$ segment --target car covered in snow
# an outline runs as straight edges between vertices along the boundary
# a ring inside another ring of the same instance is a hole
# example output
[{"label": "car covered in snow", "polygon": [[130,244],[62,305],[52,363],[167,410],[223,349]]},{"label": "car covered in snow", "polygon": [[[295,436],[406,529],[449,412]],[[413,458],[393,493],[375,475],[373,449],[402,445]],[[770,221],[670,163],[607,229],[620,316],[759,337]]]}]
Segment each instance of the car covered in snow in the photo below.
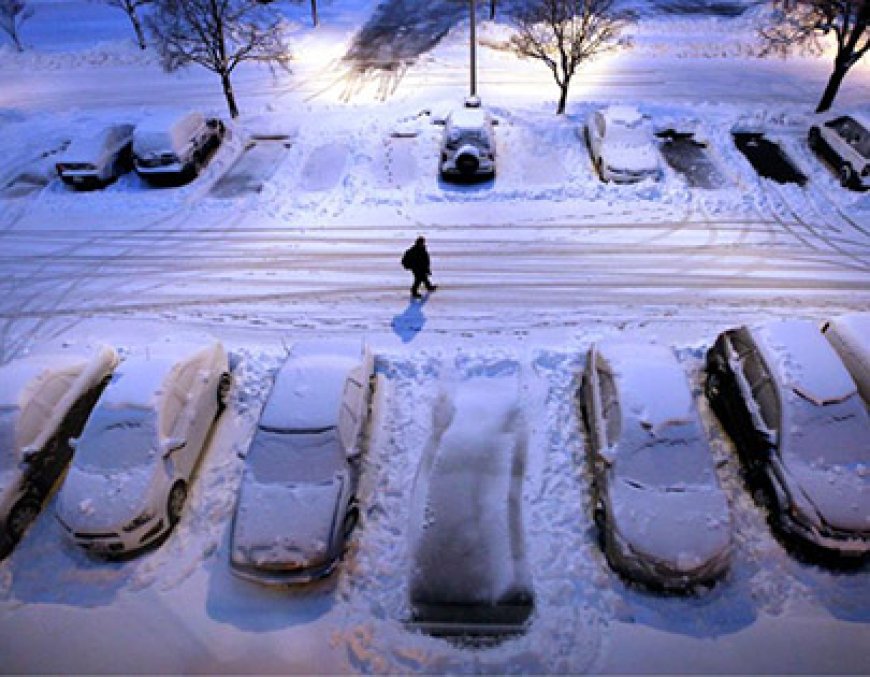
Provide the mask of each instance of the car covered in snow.
[{"label": "car covered in snow", "polygon": [[662,170],[660,156],[655,144],[652,129],[647,117],[634,107],[628,106],[612,106],[592,112],[586,121],[585,132],[586,140],[595,169],[603,181],[626,182],[636,182],[650,178],[656,180],[662,177]]},{"label": "car covered in snow", "polygon": [[11,362],[0,368],[0,525],[0,557],[5,556],[40,512],[43,503],[65,470],[73,453],[66,438],[79,434],[89,413],[119,358],[113,348],[103,346],[90,355],[71,352],[34,355]]},{"label": "car covered in snow", "polygon": [[83,189],[104,187],[132,168],[132,147],[134,126],[129,124],[119,124],[106,127],[94,135],[75,138],[55,163],[56,171],[63,182],[73,187]]},{"label": "car covered in snow", "polygon": [[202,113],[193,111],[181,115],[175,114],[155,115],[146,119],[136,127],[133,142],[134,165],[137,173],[148,182],[156,184],[187,182],[195,178],[222,141],[225,133],[225,127],[222,121],[216,118],[206,118]]},{"label": "car covered in snow", "polygon": [[168,344],[149,348],[143,355],[127,358],[115,371],[78,439],[72,441],[75,451],[68,475],[58,496],[57,517],[70,539],[90,552],[110,556],[137,551],[155,542],[170,531],[180,518],[187,497],[189,482],[202,453],[214,421],[225,407],[231,386],[227,355],[221,343],[214,341],[203,345]]},{"label": "car covered in snow", "polygon": [[870,118],[860,114],[844,115],[828,113],[822,116],[817,124],[812,125],[808,133],[808,141],[811,148],[833,164],[838,173],[841,184],[845,187],[861,188],[870,188]]},{"label": "car covered in snow", "polygon": [[277,374],[245,458],[245,468],[233,520],[230,561],[232,572],[243,578],[266,584],[299,584],[325,577],[332,573],[345,552],[346,542],[359,518],[356,496],[361,462],[361,439],[370,407],[374,378],[373,355],[363,343],[326,342],[297,344]]},{"label": "car covered in snow", "polygon": [[819,549],[843,556],[862,557],[870,551],[870,417],[854,382],[835,351],[813,321],[789,320],[752,327],[743,326],[721,333],[707,354],[706,396],[735,444],[751,489],[769,508],[771,522],[783,532]]},{"label": "car covered in snow", "polygon": [[727,499],[718,482],[715,465],[685,373],[668,347],[610,339],[594,344],[588,352],[582,386],[582,411],[589,433],[591,466],[593,477],[593,514],[609,564],[622,575],[657,589],[688,591],[698,584],[710,584],[723,575],[730,563],[731,519]]},{"label": "car covered in snow", "polygon": [[527,433],[515,379],[505,377],[473,379],[459,384],[453,393],[440,392],[433,409],[432,433],[423,454],[413,486],[409,542],[411,555],[410,587],[411,627],[433,635],[454,636],[470,635],[497,636],[524,632],[534,608],[534,594],[525,554],[522,512],[524,470],[527,453]]},{"label": "car covered in snow", "polygon": [[824,323],[822,327],[822,331],[837,353],[854,380],[865,403],[870,404],[870,312],[855,312],[838,316]]},{"label": "car covered in snow", "polygon": [[445,119],[440,151],[440,173],[443,178],[448,178],[468,180],[494,177],[496,172],[496,148],[494,130],[494,120],[488,112],[480,106],[480,100],[471,96],[464,107],[452,111]]}]

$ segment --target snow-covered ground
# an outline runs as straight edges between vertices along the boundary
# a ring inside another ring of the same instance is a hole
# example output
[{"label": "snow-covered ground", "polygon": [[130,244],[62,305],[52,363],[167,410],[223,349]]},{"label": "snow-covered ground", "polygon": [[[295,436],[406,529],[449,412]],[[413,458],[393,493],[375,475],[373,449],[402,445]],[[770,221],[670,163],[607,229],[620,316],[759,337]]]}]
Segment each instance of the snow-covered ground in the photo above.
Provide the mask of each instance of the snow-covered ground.
[{"label": "snow-covered ground", "polygon": [[[51,176],[54,153],[70,139],[111,121],[141,121],[157,110],[197,108],[226,117],[215,76],[195,70],[165,76],[150,50],[140,54],[123,13],[83,0],[42,0],[21,34],[28,51],[20,55],[3,46],[0,77],[0,361],[44,347],[109,342],[126,354],[178,333],[209,333],[224,341],[237,367],[232,404],[217,426],[177,530],[161,548],[126,562],[98,562],[62,541],[52,499],[12,556],[0,565],[0,653],[4,672],[870,672],[870,571],[835,571],[797,561],[782,548],[740,481],[736,456],[701,394],[703,355],[720,331],[736,324],[791,316],[820,320],[842,312],[870,309],[870,194],[845,191],[805,145],[806,128],[829,69],[829,56],[758,61],[749,18],[653,15],[637,28],[633,48],[600,58],[579,73],[564,118],[553,116],[557,90],[541,64],[518,61],[501,47],[507,33],[499,22],[480,25],[480,92],[498,119],[498,179],[475,187],[444,184],[436,176],[440,129],[431,119],[461,101],[466,90],[467,24],[460,22],[410,66],[383,73],[352,69],[340,59],[377,4],[372,0],[334,0],[322,7],[322,26],[311,30],[304,5],[279,4],[293,22],[295,63],[292,74],[244,67],[235,83],[243,114],[199,180],[181,189],[150,189],[133,174],[102,191],[76,194]],[[693,598],[662,597],[630,587],[608,568],[592,527],[588,474],[576,393],[586,348],[595,340],[618,335],[672,345],[690,378],[732,510],[735,546],[731,571],[721,584]],[[445,382],[516,379],[529,435],[522,513],[536,610],[526,635],[489,648],[464,648],[407,630],[411,486],[431,431],[433,401]],[[236,453],[246,445],[285,347],[298,339],[365,336],[376,354],[378,382],[363,471],[361,522],[343,567],[331,581],[297,590],[271,590],[237,580],[228,571],[228,535],[242,464]],[[598,182],[578,131],[589,110],[610,102],[631,103],[650,115],[657,130],[690,131],[705,142],[725,185],[716,189],[691,188],[683,176],[668,168],[662,182],[619,187]],[[732,130],[760,130],[784,148],[809,180],[804,188],[761,180],[731,141]],[[400,253],[421,233],[428,239],[438,291],[421,304],[409,304]],[[862,63],[847,77],[837,105],[869,111],[870,67]]]}]

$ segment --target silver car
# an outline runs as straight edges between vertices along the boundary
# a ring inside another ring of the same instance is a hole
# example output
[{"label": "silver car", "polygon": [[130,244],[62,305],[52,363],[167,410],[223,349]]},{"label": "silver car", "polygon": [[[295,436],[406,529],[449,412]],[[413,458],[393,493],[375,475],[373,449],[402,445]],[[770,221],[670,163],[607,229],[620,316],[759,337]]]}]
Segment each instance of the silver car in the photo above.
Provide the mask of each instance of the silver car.
[{"label": "silver car", "polygon": [[115,349],[105,346],[90,355],[67,353],[35,355],[11,362],[0,369],[0,526],[0,558],[8,553],[39,513],[43,503],[65,471],[72,455],[66,438],[80,433],[88,414],[95,403],[118,359]]},{"label": "silver car", "polygon": [[132,148],[134,126],[129,124],[120,124],[107,127],[94,135],[75,139],[56,162],[56,170],[63,182],[73,187],[82,189],[103,187],[115,180],[121,175],[131,170],[133,165]]},{"label": "silver car", "polygon": [[240,577],[265,584],[292,584],[305,583],[331,574],[345,551],[345,544],[359,517],[356,499],[361,450],[360,440],[368,414],[373,384],[373,357],[365,345],[329,343],[297,345],[277,375],[246,456],[245,470],[233,520],[230,570]]},{"label": "silver car", "polygon": [[202,453],[213,423],[225,406],[231,385],[227,355],[219,341],[207,345],[151,348],[145,356],[129,358],[118,367],[90,417],[79,439],[74,442],[75,452],[69,473],[58,497],[57,517],[71,540],[92,553],[111,556],[136,551],[156,542],[170,531],[180,518],[187,495],[189,482]]},{"label": "silver car", "polygon": [[656,588],[684,591],[695,585],[711,583],[724,574],[730,561],[731,521],[727,500],[719,485],[711,452],[685,375],[670,349],[655,345],[606,340],[593,346],[588,353],[582,384],[584,418],[589,432],[593,478],[594,516],[609,564],[623,575]]},{"label": "silver car", "polygon": [[808,141],[811,148],[831,162],[838,172],[840,181],[844,187],[861,188],[870,188],[870,121],[865,116],[857,114],[849,115],[836,115],[828,114],[823,116],[819,123],[811,127],[808,134]]},{"label": "silver car", "polygon": [[824,552],[858,559],[870,553],[870,433],[870,417],[856,385],[836,353],[813,321],[792,320],[751,327],[739,327],[722,333],[707,354],[706,395],[735,444],[754,494],[769,507],[771,520],[780,531]]}]

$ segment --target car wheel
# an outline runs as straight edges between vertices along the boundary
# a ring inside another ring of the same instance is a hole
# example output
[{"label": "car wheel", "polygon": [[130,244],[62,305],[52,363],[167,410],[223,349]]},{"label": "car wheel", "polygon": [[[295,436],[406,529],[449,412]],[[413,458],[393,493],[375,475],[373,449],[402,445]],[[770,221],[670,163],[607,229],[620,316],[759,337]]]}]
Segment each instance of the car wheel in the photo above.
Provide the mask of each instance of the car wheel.
[{"label": "car wheel", "polygon": [[26,496],[17,502],[13,507],[7,519],[6,525],[6,529],[10,537],[17,542],[38,515],[41,509],[41,503],[35,498],[31,496]]},{"label": "car wheel", "polygon": [[808,143],[811,149],[818,151],[820,147],[820,132],[817,127],[813,127],[809,130],[808,139]]},{"label": "car wheel", "polygon": [[169,494],[167,502],[167,513],[170,526],[175,526],[180,519],[187,497],[187,487],[185,482],[179,480],[173,486]]},{"label": "car wheel", "polygon": [[603,160],[599,157],[595,162],[595,167],[598,174],[602,182],[608,182],[604,175],[603,168]]},{"label": "car wheel", "polygon": [[840,169],[839,175],[840,177],[840,182],[843,187],[848,188],[852,187],[854,183],[855,175],[851,167],[847,164],[843,164]]},{"label": "car wheel", "polygon": [[226,408],[229,401],[229,397],[232,385],[232,379],[229,373],[223,372],[220,376],[217,389],[217,400],[218,414],[222,413]]},{"label": "car wheel", "polygon": [[346,514],[343,523],[343,535],[346,541],[349,538],[359,521],[360,514],[358,507],[352,506]]}]

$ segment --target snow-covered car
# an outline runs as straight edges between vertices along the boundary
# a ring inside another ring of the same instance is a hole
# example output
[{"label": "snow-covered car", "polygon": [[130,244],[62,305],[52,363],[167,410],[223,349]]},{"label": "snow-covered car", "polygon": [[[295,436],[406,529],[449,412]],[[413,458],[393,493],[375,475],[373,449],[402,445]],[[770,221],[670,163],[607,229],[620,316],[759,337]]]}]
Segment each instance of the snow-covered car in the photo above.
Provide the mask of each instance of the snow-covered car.
[{"label": "snow-covered car", "polygon": [[43,503],[65,470],[73,453],[66,438],[80,433],[87,417],[118,360],[115,350],[107,346],[100,348],[91,355],[66,353],[36,355],[11,362],[0,369],[0,525],[0,557],[5,556],[40,512]]},{"label": "snow-covered car", "polygon": [[781,531],[815,547],[844,556],[863,556],[870,552],[870,420],[855,383],[830,344],[812,321],[790,320],[753,327],[740,327],[721,333],[707,355],[706,396],[734,442],[745,469],[746,480],[756,496],[768,505],[771,520]]},{"label": "snow-covered car", "polygon": [[75,139],[56,162],[56,171],[63,182],[76,188],[93,188],[104,187],[132,168],[132,146],[134,127],[129,124],[110,125],[94,135]]},{"label": "snow-covered car", "polygon": [[870,405],[870,312],[859,313],[855,312],[842,315],[832,319],[823,324],[822,331],[836,351],[855,382],[862,397]]},{"label": "snow-covered car", "polygon": [[844,187],[863,188],[870,188],[870,119],[863,115],[857,114],[848,115],[829,114],[822,116],[817,124],[811,126],[808,135],[808,141],[811,148],[833,164],[838,173],[841,183]]},{"label": "snow-covered car", "polygon": [[433,409],[432,433],[420,463],[413,487],[409,532],[411,559],[410,587],[411,626],[433,635],[471,635],[496,636],[524,632],[534,608],[534,595],[525,555],[522,512],[522,488],[527,450],[527,432],[515,380],[507,378],[470,380],[457,386],[455,393],[441,392]]},{"label": "snow-covered car", "polygon": [[440,151],[440,173],[443,178],[455,178],[467,180],[494,177],[496,172],[496,150],[493,118],[480,104],[479,100],[473,97],[467,101],[465,106],[451,112],[445,119]]},{"label": "snow-covered car", "polygon": [[180,115],[156,115],[145,120],[136,127],[133,140],[134,165],[137,173],[148,182],[155,184],[186,182],[194,179],[221,142],[225,133],[225,127],[222,121],[216,118],[206,119],[201,112],[190,112]]},{"label": "snow-covered car", "polygon": [[730,561],[731,521],[727,499],[718,482],[714,461],[685,374],[670,349],[657,345],[609,340],[593,345],[588,352],[582,387],[582,411],[589,433],[593,482],[593,514],[609,564],[624,576],[658,589],[688,591],[695,585],[712,583],[725,573]]},{"label": "snow-covered car", "polygon": [[647,118],[638,109],[628,106],[613,106],[590,113],[585,128],[586,140],[594,166],[603,181],[626,182],[635,182],[650,178],[657,180],[662,176],[661,160],[655,144],[651,127]]},{"label": "snow-covered car", "polygon": [[225,407],[231,386],[227,355],[221,343],[216,341],[203,345],[171,345],[149,348],[145,355],[128,358],[116,369],[78,439],[72,441],[75,451],[68,475],[58,497],[57,518],[70,538],[77,544],[94,553],[110,556],[136,551],[150,545],[169,532],[181,516],[192,474],[200,458],[214,421]]},{"label": "snow-covered car", "polygon": [[243,478],[234,515],[231,546],[231,571],[240,577],[267,584],[302,584],[332,574],[345,550],[346,542],[359,518],[356,496],[360,470],[361,438],[370,407],[374,378],[373,355],[363,343],[326,342],[318,344],[297,344],[277,374],[247,454]]}]

